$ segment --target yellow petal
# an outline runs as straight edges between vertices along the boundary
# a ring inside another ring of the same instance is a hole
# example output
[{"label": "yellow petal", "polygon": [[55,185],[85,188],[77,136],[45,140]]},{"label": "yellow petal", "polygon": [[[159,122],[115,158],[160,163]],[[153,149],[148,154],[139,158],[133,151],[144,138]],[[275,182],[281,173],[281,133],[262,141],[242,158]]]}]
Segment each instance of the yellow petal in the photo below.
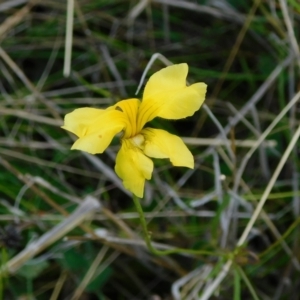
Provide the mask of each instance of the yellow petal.
[{"label": "yellow petal", "polygon": [[186,84],[186,77],[188,72],[188,68],[187,64],[180,64],[176,65],[173,65],[163,69],[151,76],[145,88],[142,102],[139,109],[138,118],[138,128],[140,130],[148,122],[156,117],[160,117],[168,119],[181,119],[193,115],[201,106],[204,100],[206,92],[206,84],[202,83],[197,83],[187,87]]},{"label": "yellow petal", "polygon": [[169,158],[171,162],[174,166],[184,166],[190,168],[194,168],[194,161],[193,157],[191,153],[182,140],[177,136],[160,129],[146,128],[141,131],[141,134],[145,137],[144,149],[144,153],[148,156],[155,158]]},{"label": "yellow petal", "polygon": [[149,97],[153,97],[157,94],[176,89],[182,88],[186,86],[186,79],[188,72],[188,66],[185,62],[181,64],[177,64],[169,66],[160,70],[152,75],[146,85],[144,91],[143,97],[147,98]]},{"label": "yellow petal", "polygon": [[70,113],[66,114],[65,118],[64,119],[64,126],[61,127],[75,134],[79,137],[80,137],[84,136],[88,127],[92,125],[95,121],[101,117],[104,112],[105,114],[105,110],[101,109],[92,108],[87,107],[76,109]]},{"label": "yellow petal", "polygon": [[92,154],[101,153],[107,148],[114,136],[122,130],[128,125],[128,121],[123,113],[110,107],[106,110],[95,109],[91,108],[85,108],[77,109],[65,116],[65,124],[61,127],[76,134],[79,138],[73,145],[71,149],[78,149]]},{"label": "yellow petal", "polygon": [[124,139],[120,150],[117,155],[116,162],[115,170],[117,174],[123,181],[124,187],[130,191],[138,197],[143,198],[145,179],[150,179],[152,175],[153,169],[153,164],[152,160],[145,156],[140,149],[136,148],[132,144],[129,139]]},{"label": "yellow petal", "polygon": [[114,108],[118,110],[123,112],[129,120],[130,126],[127,126],[124,133],[124,138],[128,138],[136,135],[137,134],[136,121],[138,109],[140,105],[140,100],[133,98],[134,99],[129,99],[120,101],[114,105]]},{"label": "yellow petal", "polygon": [[196,83],[194,85],[173,91],[162,93],[156,96],[157,103],[162,103],[162,104],[156,114],[157,117],[161,117],[167,119],[179,119],[191,116],[200,108],[204,101],[206,92],[206,84],[202,83]]}]

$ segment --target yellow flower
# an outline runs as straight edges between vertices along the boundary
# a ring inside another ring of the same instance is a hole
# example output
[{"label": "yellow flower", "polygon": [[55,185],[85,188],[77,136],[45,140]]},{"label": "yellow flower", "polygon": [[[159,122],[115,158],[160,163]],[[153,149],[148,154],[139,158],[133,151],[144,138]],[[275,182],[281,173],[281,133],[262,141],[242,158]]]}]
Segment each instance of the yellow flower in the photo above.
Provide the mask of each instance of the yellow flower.
[{"label": "yellow flower", "polygon": [[118,175],[123,181],[124,186],[138,197],[143,197],[145,179],[150,180],[153,170],[153,161],[148,157],[157,158],[169,158],[173,166],[184,166],[190,168],[194,168],[194,161],[191,153],[180,138],[161,129],[143,128],[146,123],[157,117],[168,119],[180,119],[193,115],[200,107],[204,100],[206,92],[206,84],[199,82],[186,87],[186,79],[188,71],[188,65],[184,63],[167,67],[157,72],[151,76],[145,87],[142,101],[135,99],[122,100],[104,110],[86,107],[77,109],[65,116],[63,128],[77,135],[78,139],[71,148],[85,151],[92,154],[101,153],[107,148],[116,134],[123,131],[121,139],[121,148],[117,155],[115,170]]}]

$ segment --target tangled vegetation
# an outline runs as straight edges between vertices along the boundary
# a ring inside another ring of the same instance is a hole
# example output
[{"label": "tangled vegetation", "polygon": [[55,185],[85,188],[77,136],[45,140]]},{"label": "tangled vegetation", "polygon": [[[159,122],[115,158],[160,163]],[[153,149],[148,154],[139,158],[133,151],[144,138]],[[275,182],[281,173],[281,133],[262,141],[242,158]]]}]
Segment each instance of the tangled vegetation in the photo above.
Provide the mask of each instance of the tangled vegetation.
[{"label": "tangled vegetation", "polygon": [[[0,243],[1,250],[0,273],[0,299],[131,299],[185,299],[298,299],[300,282],[299,243],[300,204],[299,141],[300,132],[299,113],[300,88],[299,83],[300,53],[299,49],[300,5],[297,0],[133,0],[67,0],[5,0],[0,3]],[[114,171],[115,159],[120,147],[118,136],[104,153],[95,155],[70,149],[76,136],[61,129],[65,115],[77,108],[86,107],[105,108],[123,99],[142,97],[145,84],[151,75],[168,65],[186,62],[189,66],[188,83],[203,82],[208,86],[206,99],[201,109],[191,117],[174,121],[157,118],[150,122],[151,127],[163,129],[182,137],[195,159],[195,168],[173,167],[169,160],[154,159],[155,166],[151,180],[146,183],[144,197],[140,202],[146,222],[142,221],[131,195]],[[170,255],[157,255],[150,250],[143,231],[146,225],[154,251],[167,251]],[[142,87],[136,96],[136,91],[143,76]]]}]

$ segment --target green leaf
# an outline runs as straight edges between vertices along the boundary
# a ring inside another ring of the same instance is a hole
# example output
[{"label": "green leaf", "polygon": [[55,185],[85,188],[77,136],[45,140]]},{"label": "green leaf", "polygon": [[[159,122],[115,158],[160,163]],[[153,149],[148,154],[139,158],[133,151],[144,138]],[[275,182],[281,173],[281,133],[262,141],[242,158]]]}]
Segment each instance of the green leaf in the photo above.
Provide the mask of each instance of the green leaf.
[{"label": "green leaf", "polygon": [[81,273],[86,271],[87,270],[87,266],[89,266],[89,262],[82,254],[78,252],[73,249],[70,249],[70,250],[64,253],[64,259],[61,261],[64,266],[69,270],[75,272],[79,272]]}]

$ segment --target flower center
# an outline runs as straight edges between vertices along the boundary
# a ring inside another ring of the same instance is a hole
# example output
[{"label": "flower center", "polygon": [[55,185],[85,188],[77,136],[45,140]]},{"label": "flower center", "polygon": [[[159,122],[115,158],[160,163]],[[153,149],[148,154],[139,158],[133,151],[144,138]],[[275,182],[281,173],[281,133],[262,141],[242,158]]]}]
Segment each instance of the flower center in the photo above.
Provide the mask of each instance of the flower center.
[{"label": "flower center", "polygon": [[129,139],[134,146],[138,148],[143,149],[144,147],[144,143],[145,139],[143,135],[142,134],[138,134]]}]

